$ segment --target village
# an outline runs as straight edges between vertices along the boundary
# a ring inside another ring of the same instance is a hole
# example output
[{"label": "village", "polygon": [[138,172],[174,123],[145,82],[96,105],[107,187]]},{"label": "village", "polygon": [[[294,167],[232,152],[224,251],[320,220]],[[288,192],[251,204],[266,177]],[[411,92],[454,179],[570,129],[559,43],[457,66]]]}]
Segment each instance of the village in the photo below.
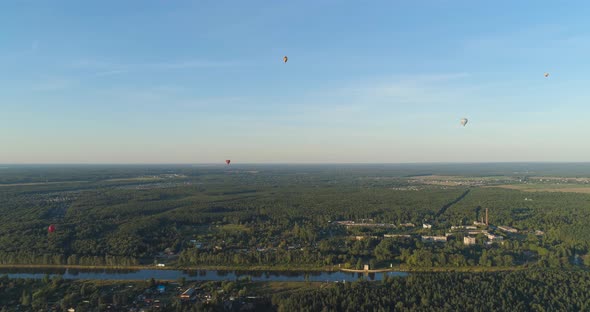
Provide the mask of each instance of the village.
[{"label": "village", "polygon": [[[200,309],[208,305],[227,311],[255,311],[257,304],[263,304],[264,298],[254,295],[246,289],[251,283],[246,279],[242,280],[218,282],[208,281],[192,282],[180,281],[176,282],[168,281],[157,281],[151,278],[146,286],[144,282],[117,285],[103,290],[102,296],[106,298],[112,297],[112,300],[107,300],[103,307],[105,311],[127,311],[132,312],[165,311],[181,307],[188,307],[195,306]],[[56,305],[50,307],[50,311],[57,311],[62,308]],[[68,308],[67,312],[76,312],[75,308]]]},{"label": "village", "polygon": [[[341,221],[335,221],[331,223],[343,226],[349,229],[357,227],[378,228],[385,228],[406,229],[399,233],[389,233],[383,234],[381,238],[396,238],[400,239],[415,238],[424,243],[446,243],[450,238],[458,239],[462,239],[464,246],[475,245],[478,241],[482,241],[488,247],[494,244],[504,244],[505,239],[510,239],[512,234],[517,234],[521,232],[517,229],[509,226],[503,225],[496,226],[489,223],[488,209],[486,209],[485,221],[483,218],[479,221],[473,221],[473,225],[454,225],[447,229],[444,235],[435,235],[431,233],[428,235],[424,231],[433,232],[433,225],[428,223],[423,223],[421,229],[413,223],[402,223],[398,225],[393,224],[373,223],[371,219],[363,219],[359,223],[351,220]],[[359,241],[369,239],[380,239],[381,236],[373,235],[355,235],[350,238]],[[544,231],[536,230],[531,232],[538,236],[544,235]]]}]

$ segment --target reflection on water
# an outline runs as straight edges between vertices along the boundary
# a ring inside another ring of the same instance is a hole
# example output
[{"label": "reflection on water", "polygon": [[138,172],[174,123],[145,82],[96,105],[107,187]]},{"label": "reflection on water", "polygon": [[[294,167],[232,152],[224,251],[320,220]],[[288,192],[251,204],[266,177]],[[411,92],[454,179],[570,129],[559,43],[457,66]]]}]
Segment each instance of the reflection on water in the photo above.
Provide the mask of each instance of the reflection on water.
[{"label": "reflection on water", "polygon": [[38,279],[42,278],[46,275],[53,276],[61,276],[65,279],[104,280],[146,280],[152,278],[159,280],[177,280],[184,277],[187,280],[207,280],[211,281],[230,280],[236,280],[242,278],[249,278],[253,281],[278,281],[282,282],[295,281],[317,281],[322,282],[349,281],[355,281],[361,279],[372,281],[377,281],[381,280],[386,276],[406,277],[409,273],[401,272],[363,273],[339,272],[312,272],[280,271],[238,271],[216,270],[195,270],[191,271],[179,270],[110,270],[102,269],[98,270],[64,269],[30,269],[16,268],[14,269],[4,269],[0,270],[0,275],[7,275],[12,278],[29,278]]}]

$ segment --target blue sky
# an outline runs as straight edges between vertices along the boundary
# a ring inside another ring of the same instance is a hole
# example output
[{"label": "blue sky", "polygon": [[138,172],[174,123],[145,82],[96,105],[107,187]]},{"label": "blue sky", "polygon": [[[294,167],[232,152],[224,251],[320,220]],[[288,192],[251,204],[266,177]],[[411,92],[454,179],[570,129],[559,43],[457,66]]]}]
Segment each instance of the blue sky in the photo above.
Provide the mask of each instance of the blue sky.
[{"label": "blue sky", "polygon": [[[590,161],[590,63],[590,3],[583,1],[391,1],[190,1],[55,1],[3,1],[0,7],[0,163],[211,163],[231,159],[236,163],[273,162],[380,162]],[[458,124],[462,116],[471,120],[465,129]],[[289,55],[289,63],[282,64],[282,55]]]}]

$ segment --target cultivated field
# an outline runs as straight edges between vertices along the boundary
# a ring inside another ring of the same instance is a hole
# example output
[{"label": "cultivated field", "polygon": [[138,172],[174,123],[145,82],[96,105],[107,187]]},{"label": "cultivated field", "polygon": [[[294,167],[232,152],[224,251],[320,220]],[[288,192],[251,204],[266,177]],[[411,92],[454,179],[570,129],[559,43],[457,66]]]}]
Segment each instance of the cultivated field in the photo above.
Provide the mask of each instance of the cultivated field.
[{"label": "cultivated field", "polygon": [[518,190],[526,192],[556,192],[579,193],[590,194],[590,186],[581,184],[521,184],[515,185],[507,185],[489,186],[494,187],[509,189]]}]

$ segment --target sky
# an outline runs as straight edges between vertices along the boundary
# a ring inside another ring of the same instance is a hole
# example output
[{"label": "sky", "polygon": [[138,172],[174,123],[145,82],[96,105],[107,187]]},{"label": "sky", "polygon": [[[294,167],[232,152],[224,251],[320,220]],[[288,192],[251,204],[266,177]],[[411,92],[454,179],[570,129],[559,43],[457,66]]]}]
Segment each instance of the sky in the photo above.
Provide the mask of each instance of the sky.
[{"label": "sky", "polygon": [[[489,1],[457,0],[405,1],[383,0],[364,1],[334,0],[270,1],[205,0],[197,1],[104,0],[98,1],[22,1],[0,1],[0,163],[223,163],[226,158],[235,163],[395,163],[418,162],[590,161],[590,18],[590,1]],[[459,125],[462,117],[470,119],[466,127]],[[283,65],[282,56],[287,55],[290,61]]]}]

